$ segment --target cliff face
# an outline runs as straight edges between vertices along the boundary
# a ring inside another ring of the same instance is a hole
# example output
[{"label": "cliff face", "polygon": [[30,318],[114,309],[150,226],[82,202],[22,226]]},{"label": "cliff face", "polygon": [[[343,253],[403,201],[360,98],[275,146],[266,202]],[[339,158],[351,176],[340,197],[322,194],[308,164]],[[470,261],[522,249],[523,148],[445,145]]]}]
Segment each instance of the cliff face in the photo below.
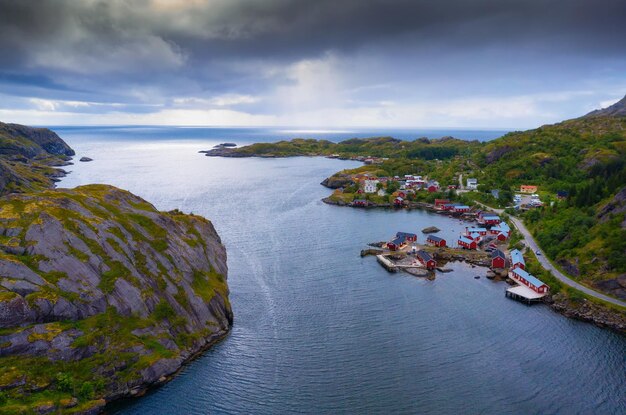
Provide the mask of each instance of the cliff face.
[{"label": "cliff face", "polygon": [[67,411],[85,411],[103,405],[103,400],[136,394],[152,384],[163,381],[180,367],[182,363],[226,334],[232,323],[232,314],[228,300],[226,252],[212,224],[203,218],[178,212],[161,213],[145,201],[125,191],[102,185],[89,185],[70,190],[48,190],[38,193],[5,196],[0,203],[0,367],[7,369],[0,373],[0,408],[16,411],[50,407]]},{"label": "cliff face", "polygon": [[43,128],[35,128],[14,124],[0,123],[0,195],[9,193],[24,192],[44,189],[52,187],[57,178],[65,175],[64,171],[53,167],[68,164],[69,157],[74,155],[74,151],[53,131]]},{"label": "cliff face", "polygon": [[64,156],[72,156],[76,154],[57,134],[50,130],[45,128],[37,128],[16,124],[8,124],[0,122],[0,154],[20,154],[29,158],[44,154]]}]

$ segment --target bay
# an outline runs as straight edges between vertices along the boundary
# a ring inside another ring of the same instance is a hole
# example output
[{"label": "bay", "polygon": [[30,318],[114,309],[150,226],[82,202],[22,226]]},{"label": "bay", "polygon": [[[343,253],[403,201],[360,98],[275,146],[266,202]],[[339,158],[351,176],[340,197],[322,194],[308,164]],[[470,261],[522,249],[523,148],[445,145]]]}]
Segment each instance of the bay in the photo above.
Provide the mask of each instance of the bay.
[{"label": "bay", "polygon": [[454,263],[452,273],[438,275],[434,281],[384,271],[372,257],[360,258],[359,253],[367,243],[387,239],[397,231],[417,232],[427,226],[436,225],[446,237],[456,237],[463,227],[458,221],[421,211],[368,211],[324,205],[320,200],[330,192],[318,183],[340,169],[356,167],[359,163],[319,158],[261,159],[215,159],[196,153],[223,141],[247,142],[255,138],[195,131],[190,137],[180,129],[151,127],[140,135],[135,127],[55,128],[78,153],[95,159],[90,163],[76,163],[59,187],[70,187],[90,183],[107,183],[132,191],[164,211],[176,208],[208,217],[214,223],[228,250],[229,280],[235,323],[228,338],[185,367],[173,381],[139,399],[114,404],[107,410],[112,414],[323,413],[422,413],[445,414],[470,413],[501,414],[553,413],[572,414],[626,414],[626,339],[612,332],[560,316],[543,305],[528,307],[504,297],[505,284],[474,278],[485,270]]}]

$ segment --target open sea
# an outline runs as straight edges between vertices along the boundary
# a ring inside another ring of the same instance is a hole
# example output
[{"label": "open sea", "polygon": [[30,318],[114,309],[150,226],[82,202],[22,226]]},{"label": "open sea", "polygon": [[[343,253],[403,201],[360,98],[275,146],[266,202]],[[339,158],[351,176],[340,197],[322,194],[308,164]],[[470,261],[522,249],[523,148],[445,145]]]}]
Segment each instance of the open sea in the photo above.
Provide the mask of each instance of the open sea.
[{"label": "open sea", "polygon": [[214,223],[228,251],[230,297],[235,317],[232,334],[187,366],[172,381],[140,398],[109,406],[109,414],[392,414],[626,414],[626,336],[563,317],[542,305],[529,307],[504,297],[507,284],[484,279],[485,269],[453,263],[453,273],[439,274],[431,281],[401,273],[389,274],[371,257],[358,256],[367,243],[389,239],[397,231],[417,232],[429,225],[440,227],[442,236],[454,238],[464,226],[456,220],[420,211],[361,210],[324,205],[320,200],[330,192],[318,183],[338,170],[357,167],[360,163],[320,158],[258,159],[210,158],[198,153],[226,140],[241,144],[301,137],[335,139],[388,135],[406,139],[451,135],[466,139],[488,140],[502,135],[502,131],[373,131],[304,131],[300,130],[139,127],[52,127],[81,156],[93,157],[94,161],[66,167],[71,173],[58,186],[69,187],[91,183],[107,183],[132,191],[162,210],[179,209],[208,217]]}]

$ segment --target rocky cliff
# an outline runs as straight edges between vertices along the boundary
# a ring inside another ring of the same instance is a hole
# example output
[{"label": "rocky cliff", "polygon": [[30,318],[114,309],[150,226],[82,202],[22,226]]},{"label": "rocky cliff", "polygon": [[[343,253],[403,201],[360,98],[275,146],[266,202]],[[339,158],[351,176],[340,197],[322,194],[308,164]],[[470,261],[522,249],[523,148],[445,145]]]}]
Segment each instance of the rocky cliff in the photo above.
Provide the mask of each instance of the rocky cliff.
[{"label": "rocky cliff", "polygon": [[9,193],[22,192],[45,189],[53,186],[54,182],[66,172],[54,166],[68,165],[70,157],[74,155],[74,151],[53,131],[43,128],[35,128],[14,124],[8,124],[0,122],[0,195]]},{"label": "rocky cliff", "polygon": [[151,385],[163,382],[185,362],[224,336],[232,325],[232,314],[228,300],[226,252],[212,224],[204,218],[175,211],[162,214],[146,201],[125,191],[103,185],[84,186],[71,190],[48,190],[58,178],[66,173],[55,166],[67,164],[74,152],[58,135],[47,129],[0,123],[0,194],[4,196],[0,200],[0,368],[0,413],[98,413],[107,401],[141,393]]},{"label": "rocky cliff", "polygon": [[142,393],[149,386],[163,382],[180,368],[183,363],[224,336],[232,325],[232,314],[228,300],[226,252],[212,224],[204,218],[175,211],[162,214],[144,200],[125,191],[103,185],[89,185],[70,190],[47,190],[35,193],[9,195],[0,199],[0,368],[0,408],[2,413],[45,412],[83,413],[99,411],[106,401]]}]

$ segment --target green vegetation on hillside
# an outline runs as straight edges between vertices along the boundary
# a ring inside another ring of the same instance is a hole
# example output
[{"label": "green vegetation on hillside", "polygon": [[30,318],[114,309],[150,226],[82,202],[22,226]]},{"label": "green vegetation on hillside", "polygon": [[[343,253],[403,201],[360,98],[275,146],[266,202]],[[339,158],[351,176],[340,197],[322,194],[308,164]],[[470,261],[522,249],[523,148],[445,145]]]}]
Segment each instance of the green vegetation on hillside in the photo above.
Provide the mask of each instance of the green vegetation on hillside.
[{"label": "green vegetation on hillside", "polygon": [[345,157],[357,155],[370,157],[389,158],[421,159],[423,160],[448,159],[458,155],[469,155],[472,148],[478,147],[479,143],[475,141],[470,142],[449,137],[438,139],[419,138],[413,141],[400,140],[390,137],[376,137],[364,139],[356,138],[334,143],[326,140],[304,139],[296,139],[271,143],[257,143],[239,148],[227,149],[228,153],[243,156],[271,156],[275,157],[329,155],[334,154]]}]

